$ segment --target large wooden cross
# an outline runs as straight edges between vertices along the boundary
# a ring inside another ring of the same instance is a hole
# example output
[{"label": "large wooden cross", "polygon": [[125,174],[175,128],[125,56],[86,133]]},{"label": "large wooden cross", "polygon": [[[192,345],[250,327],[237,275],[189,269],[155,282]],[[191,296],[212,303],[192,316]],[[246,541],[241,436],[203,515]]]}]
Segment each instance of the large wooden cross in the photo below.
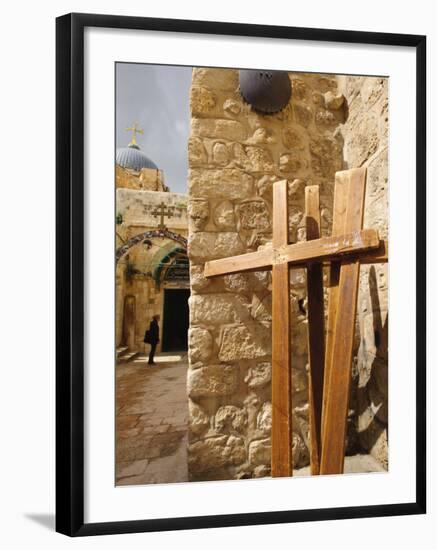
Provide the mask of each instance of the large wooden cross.
[{"label": "large wooden cross", "polygon": [[[360,263],[387,262],[387,243],[379,239],[377,231],[370,229],[362,230],[366,177],[366,168],[336,172],[332,237],[321,237],[319,197],[319,186],[307,186],[305,192],[306,228],[307,240],[289,245],[288,189],[286,180],[273,183],[273,245],[256,252],[207,262],[203,271],[206,277],[249,271],[272,270],[272,477],[291,476],[293,472],[292,447],[292,409],[289,280],[289,268],[307,267],[310,429],[310,447],[311,471],[313,475],[343,472],[344,454],[359,273]],[[330,264],[328,312],[325,343],[323,281],[323,262]]]}]

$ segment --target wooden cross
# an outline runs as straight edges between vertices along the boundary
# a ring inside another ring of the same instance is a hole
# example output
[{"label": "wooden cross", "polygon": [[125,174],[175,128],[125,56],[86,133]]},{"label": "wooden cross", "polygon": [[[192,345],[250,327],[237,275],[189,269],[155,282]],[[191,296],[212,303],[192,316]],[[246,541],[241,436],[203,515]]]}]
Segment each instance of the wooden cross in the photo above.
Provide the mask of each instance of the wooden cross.
[{"label": "wooden cross", "polygon": [[158,229],[164,229],[167,227],[164,223],[164,219],[165,217],[169,218],[173,217],[174,213],[174,208],[176,208],[172,206],[168,206],[163,202],[160,203],[160,204],[156,206],[155,210],[150,213],[155,217],[161,216],[160,217],[160,222],[158,226]]},{"label": "wooden cross", "polygon": [[[293,471],[292,450],[292,408],[289,285],[289,268],[307,267],[308,304],[309,382],[311,457],[311,474],[343,473],[345,429],[346,428],[359,272],[360,263],[387,262],[387,242],[379,240],[377,232],[371,229],[362,230],[366,174],[365,167],[336,173],[332,237],[320,238],[319,186],[308,186],[305,193],[307,241],[289,245],[288,226],[288,189],[286,180],[273,183],[273,245],[253,253],[206,262],[203,274],[208,277],[248,271],[272,270],[272,477],[291,476]],[[323,282],[322,265],[330,262],[329,304],[325,346]]]}]

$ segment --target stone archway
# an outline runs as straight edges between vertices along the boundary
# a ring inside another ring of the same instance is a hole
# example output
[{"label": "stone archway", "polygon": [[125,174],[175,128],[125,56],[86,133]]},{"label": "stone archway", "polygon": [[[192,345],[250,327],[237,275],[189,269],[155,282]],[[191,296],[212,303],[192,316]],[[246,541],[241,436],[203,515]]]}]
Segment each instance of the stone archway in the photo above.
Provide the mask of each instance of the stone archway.
[{"label": "stone archway", "polygon": [[115,258],[117,263],[132,247],[149,238],[167,238],[172,240],[178,243],[187,249],[187,239],[181,235],[173,232],[167,229],[162,229],[158,230],[150,230],[136,235],[128,240],[121,246],[116,250]]}]

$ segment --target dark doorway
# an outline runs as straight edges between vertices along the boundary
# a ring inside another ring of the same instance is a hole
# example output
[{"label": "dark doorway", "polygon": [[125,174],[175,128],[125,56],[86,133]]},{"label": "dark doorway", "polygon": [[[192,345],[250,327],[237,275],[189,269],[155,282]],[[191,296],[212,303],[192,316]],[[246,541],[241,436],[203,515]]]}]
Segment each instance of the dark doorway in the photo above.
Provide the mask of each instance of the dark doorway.
[{"label": "dark doorway", "polygon": [[189,316],[188,300],[190,293],[190,289],[164,289],[163,329],[162,334],[162,351],[186,351],[188,348],[187,342],[188,338]]}]

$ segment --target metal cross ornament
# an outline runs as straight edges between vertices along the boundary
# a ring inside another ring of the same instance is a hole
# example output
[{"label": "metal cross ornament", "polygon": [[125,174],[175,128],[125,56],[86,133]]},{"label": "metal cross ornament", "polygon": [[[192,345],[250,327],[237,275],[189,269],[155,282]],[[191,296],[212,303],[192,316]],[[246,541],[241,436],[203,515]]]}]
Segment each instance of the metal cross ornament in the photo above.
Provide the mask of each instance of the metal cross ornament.
[{"label": "metal cross ornament", "polygon": [[150,213],[155,217],[160,217],[160,222],[158,225],[158,229],[166,229],[166,226],[164,222],[164,218],[169,218],[173,217],[175,207],[166,205],[163,201],[160,204],[156,206],[154,211]]}]

